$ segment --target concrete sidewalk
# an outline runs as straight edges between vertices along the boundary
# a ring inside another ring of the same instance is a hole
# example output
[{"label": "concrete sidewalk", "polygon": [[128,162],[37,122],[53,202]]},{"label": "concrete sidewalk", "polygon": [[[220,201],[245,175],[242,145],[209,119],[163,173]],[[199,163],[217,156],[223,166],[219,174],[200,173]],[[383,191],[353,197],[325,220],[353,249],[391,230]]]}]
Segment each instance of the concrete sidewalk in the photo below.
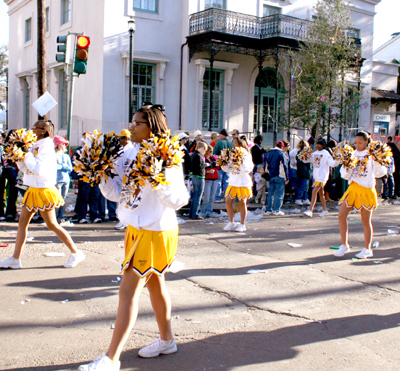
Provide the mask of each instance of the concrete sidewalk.
[{"label": "concrete sidewalk", "polygon": [[[175,274],[167,273],[168,286],[173,306],[173,329],[179,348],[178,354],[151,359],[137,358],[137,350],[157,338],[158,332],[147,290],[141,294],[139,319],[122,353],[122,370],[158,371],[163,370],[256,370],[293,371],[314,370],[397,370],[400,363],[398,328],[400,320],[399,234],[388,234],[388,230],[400,231],[399,218],[400,206],[388,205],[379,208],[374,217],[376,239],[381,243],[373,259],[353,261],[354,256],[363,246],[363,233],[359,214],[349,215],[350,239],[354,251],[342,259],[333,259],[330,246],[340,244],[335,210],[325,219],[287,215],[283,217],[263,217],[257,222],[249,223],[247,233],[224,232],[225,218],[196,221],[187,220],[180,227],[179,249],[177,259],[185,263],[184,269]],[[88,258],[74,269],[62,268],[68,257],[67,250],[43,225],[31,225],[29,235],[34,238],[26,247],[23,256],[24,270],[1,270],[0,332],[1,336],[0,370],[76,370],[79,365],[105,352],[110,341],[118,303],[118,273],[124,250],[119,246],[123,243],[124,232],[114,230],[112,223],[66,227]],[[0,223],[0,239],[2,243],[9,243],[9,247],[0,249],[2,259],[12,252],[17,224]],[[46,252],[65,252],[64,257],[45,257]],[[291,247],[287,243],[296,243],[303,246]]]}]

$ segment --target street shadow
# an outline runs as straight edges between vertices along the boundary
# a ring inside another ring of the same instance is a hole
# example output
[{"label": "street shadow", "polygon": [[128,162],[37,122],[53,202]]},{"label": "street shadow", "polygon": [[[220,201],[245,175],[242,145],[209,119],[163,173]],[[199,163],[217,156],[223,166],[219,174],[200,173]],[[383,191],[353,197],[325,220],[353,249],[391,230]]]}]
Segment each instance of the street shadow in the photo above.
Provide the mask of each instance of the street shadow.
[{"label": "street shadow", "polygon": [[[179,351],[172,355],[159,357],[151,359],[143,359],[137,356],[138,349],[133,349],[123,352],[121,359],[122,366],[121,370],[149,371],[172,370],[189,371],[212,370],[233,370],[239,367],[270,364],[281,361],[294,359],[300,353],[296,348],[301,346],[373,333],[398,327],[400,323],[400,313],[396,313],[388,315],[362,315],[331,319],[318,323],[308,323],[281,328],[271,331],[234,332],[216,335],[179,344]],[[82,363],[74,363],[35,367],[9,368],[9,370],[19,371],[38,370],[45,371],[68,370],[76,370],[80,364],[90,362],[90,360],[82,360]]]},{"label": "street shadow", "polygon": [[29,296],[32,298],[38,298],[49,301],[62,301],[67,298],[71,301],[82,301],[94,298],[114,296],[118,293],[120,282],[111,282],[113,281],[117,281],[117,274],[114,275],[102,275],[90,276],[72,277],[56,279],[20,282],[8,284],[9,287],[29,287],[46,290]]}]

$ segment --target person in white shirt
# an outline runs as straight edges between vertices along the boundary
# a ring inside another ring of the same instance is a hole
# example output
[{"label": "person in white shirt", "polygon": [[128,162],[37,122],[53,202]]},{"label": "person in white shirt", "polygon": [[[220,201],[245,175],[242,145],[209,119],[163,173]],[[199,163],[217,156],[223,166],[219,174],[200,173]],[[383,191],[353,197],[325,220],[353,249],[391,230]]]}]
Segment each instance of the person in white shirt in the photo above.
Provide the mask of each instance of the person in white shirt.
[{"label": "person in white shirt", "polygon": [[311,162],[313,165],[313,176],[314,180],[313,187],[311,202],[309,210],[305,211],[303,214],[309,217],[313,217],[313,210],[317,201],[318,193],[320,198],[323,209],[323,211],[320,215],[320,217],[324,217],[329,215],[324,195],[324,186],[328,180],[330,171],[330,167],[335,167],[339,165],[339,163],[333,159],[329,152],[326,149],[326,144],[325,140],[321,138],[318,141],[316,145],[317,149],[312,155],[310,159],[302,162]]},{"label": "person in white shirt", "polygon": [[[233,148],[238,147],[243,149],[244,157],[243,161],[238,170],[234,169],[233,165],[229,164],[221,167],[223,171],[227,172],[229,174],[228,187],[225,194],[225,198],[228,216],[229,216],[229,222],[223,229],[228,231],[234,228],[238,232],[242,232],[246,231],[245,223],[247,215],[247,200],[252,197],[252,180],[250,174],[254,166],[251,154],[245,141],[241,138],[235,137],[233,141]],[[241,222],[239,225],[234,221],[233,201],[238,197]]]},{"label": "person in white shirt", "polygon": [[178,226],[176,210],[188,203],[188,193],[185,186],[181,163],[175,167],[167,168],[164,172],[168,184],[159,185],[156,190],[149,184],[144,185],[140,192],[133,193],[130,184],[125,184],[127,173],[132,162],[136,160],[142,142],[149,139],[151,133],[156,134],[166,133],[168,129],[167,119],[157,104],[139,109],[135,114],[129,127],[133,147],[125,151],[122,157],[117,161],[117,174],[114,178],[102,179],[100,186],[101,192],[106,198],[119,203],[118,214],[120,221],[128,226],[125,235],[125,258],[121,265],[123,274],[119,294],[119,305],[112,339],[106,354],[87,365],[81,365],[78,370],[83,371],[120,371],[119,359],[124,345],[130,335],[138,314],[138,300],[143,287],[147,285],[153,309],[160,333],[160,337],[155,342],[139,350],[139,356],[147,358],[155,357],[161,354],[171,354],[177,352],[177,346],[173,337],[171,325],[171,302],[165,283],[164,275],[169,269],[176,254],[178,239]]},{"label": "person in white shirt", "polygon": [[339,203],[341,205],[338,216],[341,239],[341,245],[334,255],[336,257],[341,257],[350,250],[348,238],[348,228],[347,217],[351,209],[354,208],[361,211],[361,218],[364,230],[365,246],[361,252],[355,255],[357,258],[364,259],[369,257],[373,257],[372,246],[373,231],[372,220],[373,210],[377,209],[377,195],[375,187],[376,182],[375,178],[379,178],[387,174],[387,168],[375,161],[372,156],[368,153],[367,147],[371,140],[370,136],[366,131],[362,131],[356,134],[355,143],[356,150],[355,155],[358,160],[357,164],[354,168],[349,170],[342,166],[340,170],[342,178],[348,180],[349,187],[342,197]]},{"label": "person in white shirt", "polygon": [[24,174],[23,183],[29,187],[23,198],[21,212],[19,220],[18,229],[15,245],[14,254],[6,260],[0,261],[0,268],[7,268],[18,269],[22,268],[21,259],[20,259],[27,236],[29,223],[36,212],[39,211],[47,226],[52,231],[54,231],[61,241],[68,247],[71,252],[69,259],[64,266],[67,268],[72,268],[85,259],[84,253],[77,249],[68,232],[58,224],[56,217],[55,209],[65,204],[59,191],[56,186],[57,170],[57,162],[53,139],[54,135],[54,126],[52,122],[40,120],[35,123],[33,127],[33,132],[37,135],[37,140],[30,150],[26,154],[23,161],[18,162],[18,167]]}]

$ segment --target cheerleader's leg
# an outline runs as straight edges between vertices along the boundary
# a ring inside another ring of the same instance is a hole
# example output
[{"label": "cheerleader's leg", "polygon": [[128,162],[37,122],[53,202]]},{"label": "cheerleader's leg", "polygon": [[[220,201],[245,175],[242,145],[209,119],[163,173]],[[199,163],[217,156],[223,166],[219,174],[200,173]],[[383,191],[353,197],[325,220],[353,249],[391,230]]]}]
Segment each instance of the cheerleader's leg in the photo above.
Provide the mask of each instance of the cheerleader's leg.
[{"label": "cheerleader's leg", "polygon": [[361,208],[361,218],[364,230],[365,246],[365,248],[371,251],[372,247],[373,231],[372,218],[373,210],[369,210],[364,208]]},{"label": "cheerleader's leg", "polygon": [[56,218],[55,209],[53,208],[54,209],[40,211],[42,217],[46,223],[47,227],[52,231],[55,232],[59,239],[68,247],[72,254],[76,254],[78,252],[76,248],[75,244],[70,236],[70,235],[64,228],[59,225]]},{"label": "cheerleader's leg", "polygon": [[346,201],[341,204],[338,215],[340,233],[341,237],[341,241],[342,245],[347,246],[349,246],[348,237],[348,226],[347,217],[349,213],[352,208],[352,206],[348,207]]},{"label": "cheerleader's leg", "polygon": [[34,210],[30,211],[28,209],[26,206],[22,206],[21,211],[21,213],[19,219],[17,235],[15,244],[15,248],[13,256],[14,259],[19,260],[21,256],[22,252],[22,250],[26,241],[28,230],[28,226],[35,212]]}]

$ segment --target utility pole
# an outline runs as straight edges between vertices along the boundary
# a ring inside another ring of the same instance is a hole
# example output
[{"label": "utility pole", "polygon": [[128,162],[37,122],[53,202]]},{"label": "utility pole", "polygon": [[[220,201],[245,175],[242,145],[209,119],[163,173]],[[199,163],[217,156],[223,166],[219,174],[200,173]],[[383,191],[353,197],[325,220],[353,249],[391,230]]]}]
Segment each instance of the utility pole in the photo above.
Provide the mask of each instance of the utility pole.
[{"label": "utility pole", "polygon": [[[38,97],[42,96],[47,90],[46,60],[46,30],[45,7],[45,0],[37,0],[38,23],[37,37],[38,35],[37,52],[37,59],[38,81]],[[42,117],[39,114],[38,119],[47,120],[47,114]]]}]

